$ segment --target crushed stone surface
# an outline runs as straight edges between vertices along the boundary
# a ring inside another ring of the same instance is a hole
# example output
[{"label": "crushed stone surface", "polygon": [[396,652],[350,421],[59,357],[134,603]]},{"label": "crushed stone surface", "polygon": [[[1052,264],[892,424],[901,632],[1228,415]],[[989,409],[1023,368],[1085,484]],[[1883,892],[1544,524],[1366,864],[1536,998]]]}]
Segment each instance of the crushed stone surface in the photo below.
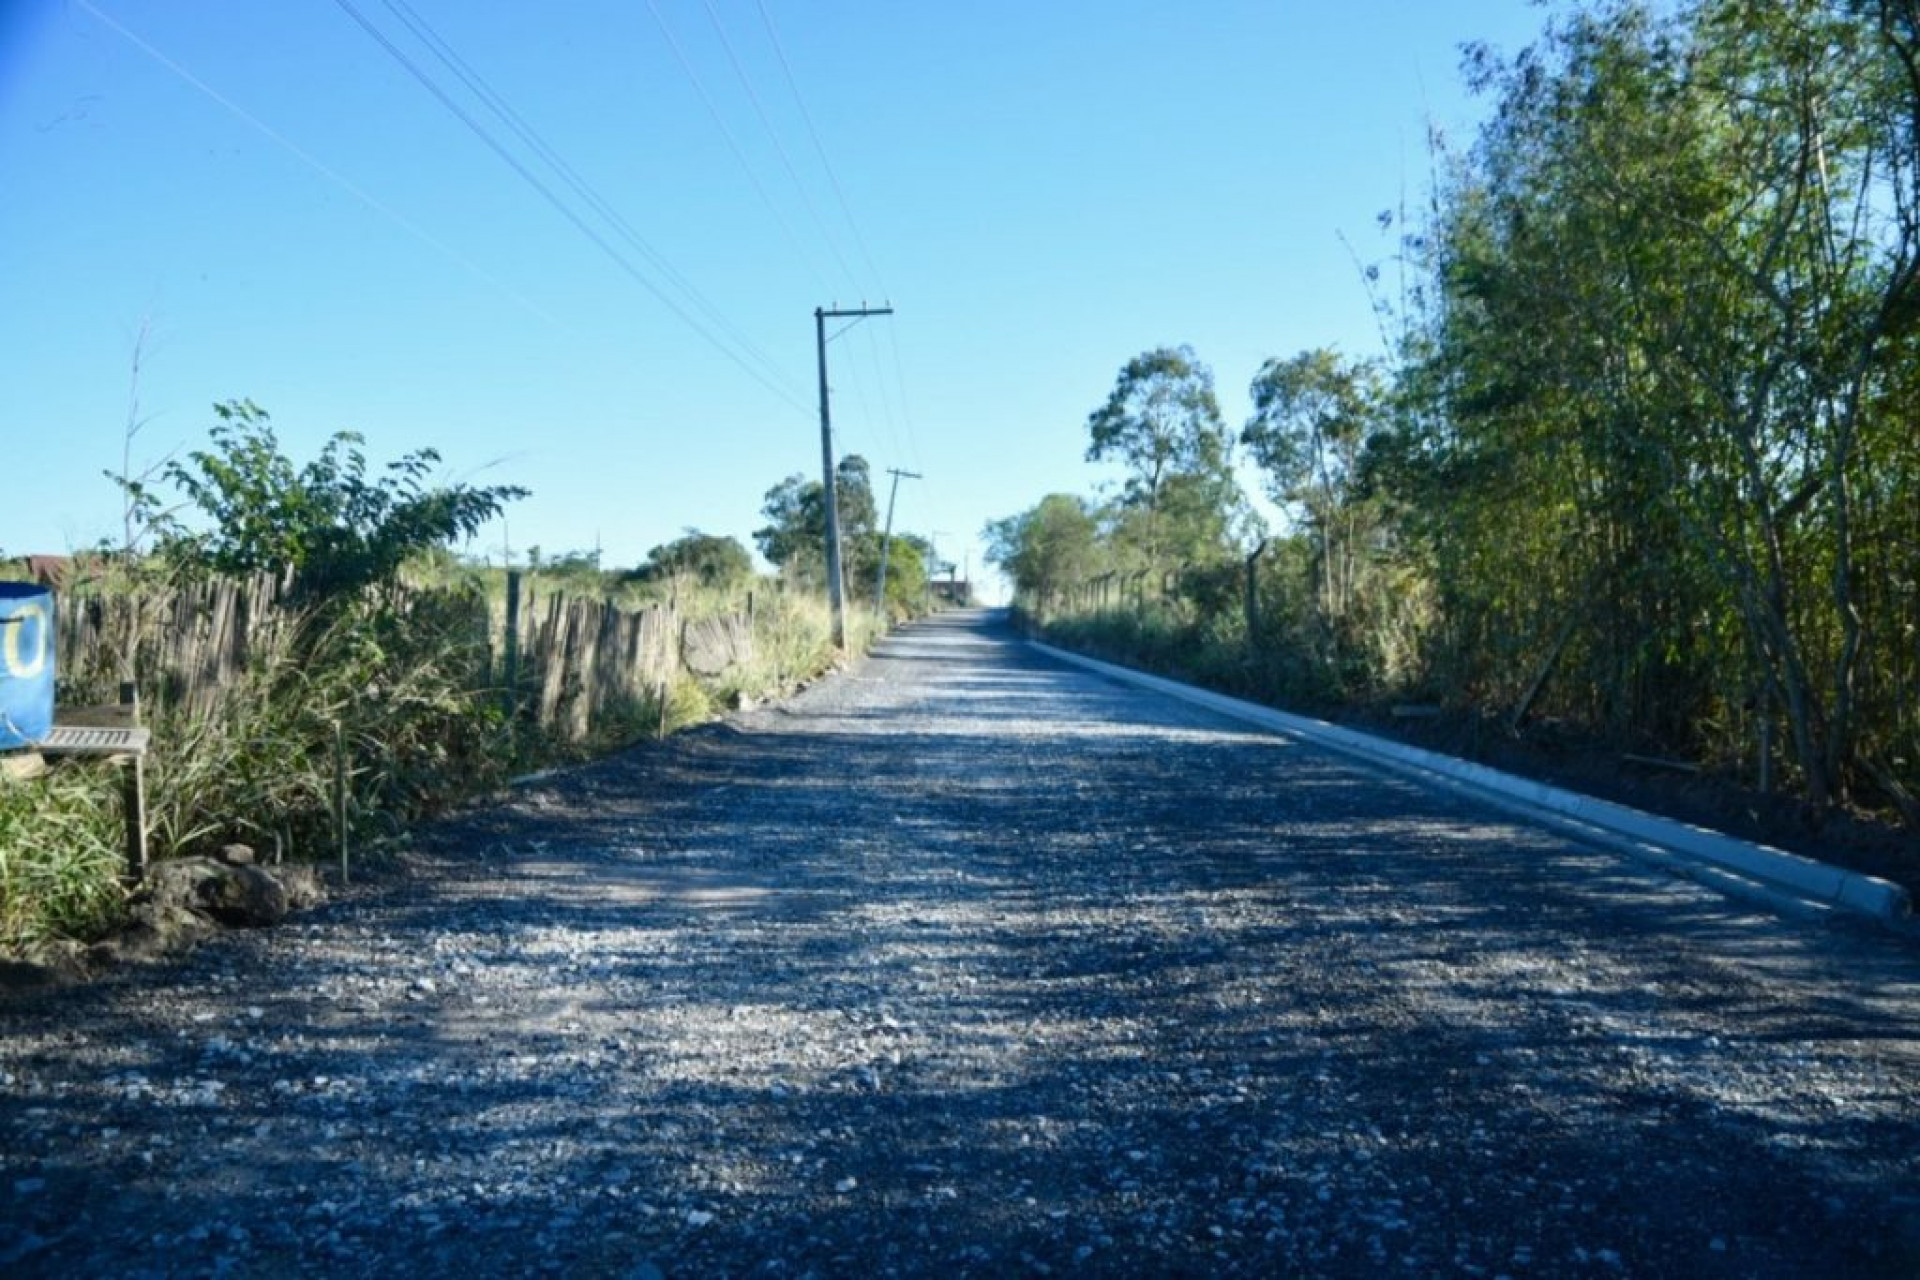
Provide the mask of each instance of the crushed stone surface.
[{"label": "crushed stone surface", "polygon": [[272,930],[224,936],[187,960],[0,1007],[0,1273],[12,1276],[747,1276],[1028,1275],[1897,1277],[1920,1274],[1920,961],[1912,942],[1866,929],[1782,919],[1463,800],[1045,661],[977,612],[903,630],[861,665],[788,703],[539,782],[426,833],[422,866]]}]

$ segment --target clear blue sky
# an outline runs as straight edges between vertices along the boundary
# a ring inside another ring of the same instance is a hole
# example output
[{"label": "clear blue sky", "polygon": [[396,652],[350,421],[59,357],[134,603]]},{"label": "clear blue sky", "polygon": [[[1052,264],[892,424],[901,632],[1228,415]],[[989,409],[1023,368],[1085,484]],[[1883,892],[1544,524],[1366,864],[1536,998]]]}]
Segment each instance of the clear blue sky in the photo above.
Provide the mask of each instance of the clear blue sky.
[{"label": "clear blue sky", "polygon": [[[819,472],[812,308],[890,299],[899,314],[854,328],[829,347],[838,447],[927,477],[902,487],[898,523],[980,567],[979,527],[1057,490],[1089,492],[1110,476],[1084,462],[1085,420],[1134,353],[1187,342],[1214,368],[1229,421],[1245,417],[1247,383],[1263,359],[1324,343],[1371,355],[1376,332],[1342,233],[1368,258],[1388,251],[1374,215],[1423,191],[1428,120],[1464,144],[1485,107],[1460,88],[1458,46],[1474,39],[1517,51],[1548,16],[1528,0],[926,1],[596,0],[532,4],[350,2],[630,263],[740,357],[725,356],[520,178],[332,0],[178,4],[175,0],[0,0],[0,551],[67,551],[115,532],[118,498],[100,471],[119,467],[133,338],[147,324],[135,465],[203,443],[213,401],[249,397],[271,411],[288,451],[303,461],[336,429],[363,431],[376,460],[435,445],[453,478],[530,486],[507,529],[515,549],[602,549],[609,564],[631,564],[688,526],[749,539],[765,490],[791,472]],[[519,141],[401,21],[408,11],[426,22],[699,296],[691,299]]]}]

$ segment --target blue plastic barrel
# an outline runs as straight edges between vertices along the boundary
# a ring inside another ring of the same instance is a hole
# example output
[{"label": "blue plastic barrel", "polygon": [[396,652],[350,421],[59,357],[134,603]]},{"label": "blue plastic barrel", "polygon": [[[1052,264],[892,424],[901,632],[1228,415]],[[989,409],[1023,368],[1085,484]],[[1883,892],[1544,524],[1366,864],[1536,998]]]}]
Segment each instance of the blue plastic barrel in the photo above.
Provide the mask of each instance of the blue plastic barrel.
[{"label": "blue plastic barrel", "polygon": [[55,675],[55,628],[52,590],[35,584],[0,581],[0,750],[27,746],[48,736],[53,722]]}]

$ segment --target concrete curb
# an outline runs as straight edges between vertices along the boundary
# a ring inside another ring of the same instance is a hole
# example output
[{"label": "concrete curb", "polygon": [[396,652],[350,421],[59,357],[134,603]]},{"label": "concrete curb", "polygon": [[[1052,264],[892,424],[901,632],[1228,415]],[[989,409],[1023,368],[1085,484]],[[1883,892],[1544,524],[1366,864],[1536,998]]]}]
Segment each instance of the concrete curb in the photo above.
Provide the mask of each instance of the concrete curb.
[{"label": "concrete curb", "polygon": [[1035,651],[1137,687],[1149,689],[1257,727],[1304,740],[1425,781],[1466,793],[1683,873],[1718,890],[1780,908],[1836,909],[1871,917],[1898,928],[1905,925],[1912,911],[1905,887],[1803,857],[1465,761],[1087,657],[1030,640]]}]

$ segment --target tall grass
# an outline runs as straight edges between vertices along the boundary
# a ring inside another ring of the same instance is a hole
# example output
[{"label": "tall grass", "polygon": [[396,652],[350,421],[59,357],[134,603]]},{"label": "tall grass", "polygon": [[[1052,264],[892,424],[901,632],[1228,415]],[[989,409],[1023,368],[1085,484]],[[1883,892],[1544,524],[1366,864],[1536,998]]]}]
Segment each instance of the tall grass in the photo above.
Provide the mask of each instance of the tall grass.
[{"label": "tall grass", "polygon": [[88,937],[116,919],[125,901],[118,874],[124,865],[118,792],[111,768],[59,770],[37,779],[0,780],[0,951],[17,952],[54,937]]},{"label": "tall grass", "polygon": [[155,751],[149,773],[153,845],[161,857],[233,840],[301,855],[336,845],[338,833],[333,801],[336,770],[345,771],[350,836],[356,842],[396,833],[406,822],[499,781],[513,762],[498,706],[485,687],[486,655],[447,596],[421,595],[401,607],[367,597],[311,616],[285,631],[233,689],[205,714],[163,713],[155,719]]},{"label": "tall grass", "polygon": [[[796,685],[814,678],[843,660],[832,644],[831,612],[826,599],[809,593],[783,590],[768,592],[763,602],[758,600],[754,622],[754,651],[752,659],[730,670],[714,684],[714,695],[729,702],[744,697],[758,701],[790,692]],[[868,610],[851,604],[845,617],[847,656],[864,654],[884,631],[882,623]]]},{"label": "tall grass", "polygon": [[1310,668],[1294,660],[1298,651],[1289,647],[1249,654],[1243,621],[1233,614],[1197,619],[1166,607],[1151,604],[1143,610],[1113,609],[1073,614],[1036,621],[1031,615],[1021,614],[1023,624],[1054,644],[1249,697],[1281,700],[1293,705],[1319,705],[1326,700],[1325,686]]}]

